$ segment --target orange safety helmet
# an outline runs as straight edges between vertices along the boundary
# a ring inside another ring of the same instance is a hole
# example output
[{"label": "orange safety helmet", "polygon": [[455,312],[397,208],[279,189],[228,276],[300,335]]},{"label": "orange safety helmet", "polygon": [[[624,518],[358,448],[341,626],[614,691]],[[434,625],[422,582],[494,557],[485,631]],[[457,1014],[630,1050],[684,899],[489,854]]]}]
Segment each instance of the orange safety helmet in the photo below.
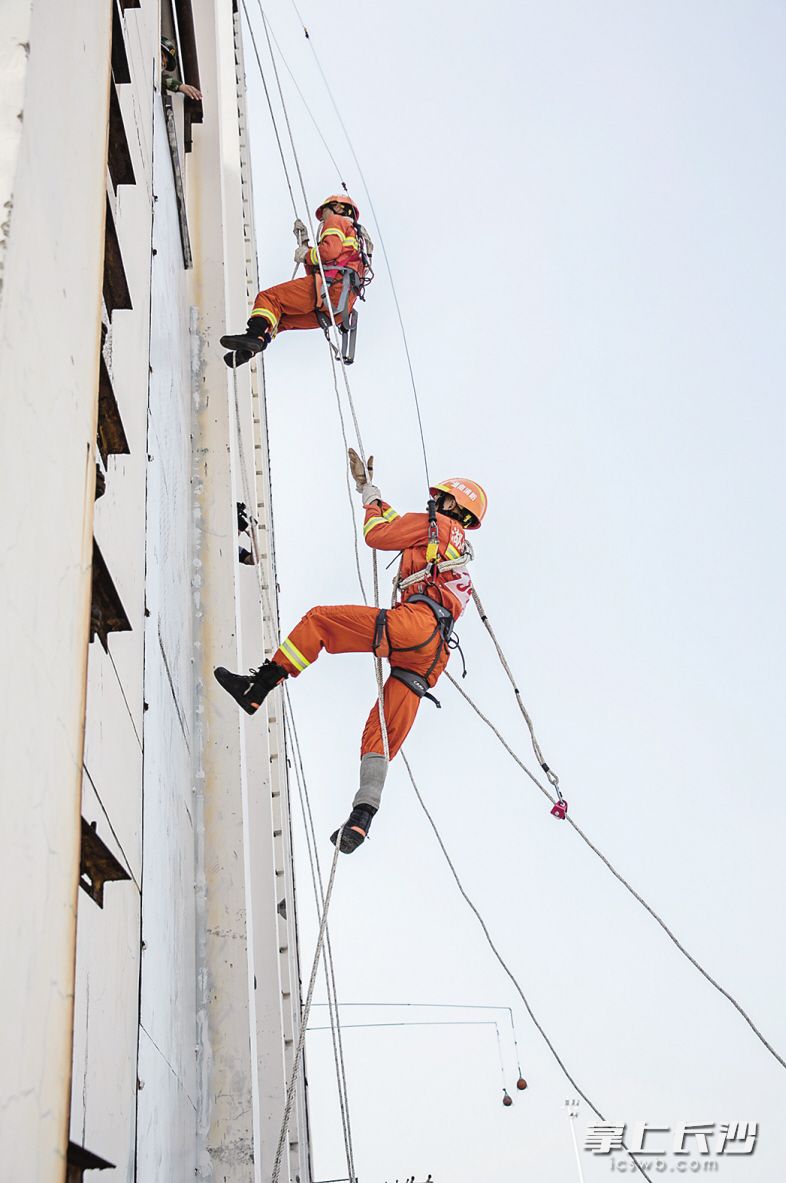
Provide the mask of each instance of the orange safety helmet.
[{"label": "orange safety helmet", "polygon": [[465,524],[466,529],[479,529],[487,508],[487,495],[481,485],[466,478],[449,478],[444,481],[435,485],[430,488],[431,495],[436,498],[439,492],[452,495],[458,503],[474,520]]},{"label": "orange safety helmet", "polygon": [[325,206],[333,203],[339,203],[350,206],[354,212],[354,220],[358,222],[360,216],[358,207],[349,195],[346,194],[342,195],[331,195],[325,199],[315,212],[316,218],[321,221],[323,216],[323,211]]}]

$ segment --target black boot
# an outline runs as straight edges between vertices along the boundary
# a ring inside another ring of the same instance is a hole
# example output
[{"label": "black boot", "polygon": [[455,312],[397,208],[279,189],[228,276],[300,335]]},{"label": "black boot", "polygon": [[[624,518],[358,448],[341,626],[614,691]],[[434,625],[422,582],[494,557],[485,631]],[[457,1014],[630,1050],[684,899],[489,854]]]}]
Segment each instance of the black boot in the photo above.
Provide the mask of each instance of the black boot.
[{"label": "black boot", "polygon": [[[371,822],[377,811],[374,807],[362,804],[353,807],[349,817],[343,826],[340,849],[342,853],[352,853],[367,837]],[[331,842],[336,845],[339,832],[337,829],[331,836]]]},{"label": "black boot", "polygon": [[224,356],[224,360],[228,367],[239,366],[247,363],[251,358],[265,349],[272,339],[270,332],[266,324],[260,324],[262,318],[252,317],[249,321],[245,333],[236,335],[225,335],[220,338],[220,344],[231,351]]},{"label": "black boot", "polygon": [[219,683],[249,715],[253,715],[273,688],[288,676],[287,671],[272,661],[266,660],[258,670],[250,670],[249,675],[234,674],[223,667],[214,668],[214,676]]}]

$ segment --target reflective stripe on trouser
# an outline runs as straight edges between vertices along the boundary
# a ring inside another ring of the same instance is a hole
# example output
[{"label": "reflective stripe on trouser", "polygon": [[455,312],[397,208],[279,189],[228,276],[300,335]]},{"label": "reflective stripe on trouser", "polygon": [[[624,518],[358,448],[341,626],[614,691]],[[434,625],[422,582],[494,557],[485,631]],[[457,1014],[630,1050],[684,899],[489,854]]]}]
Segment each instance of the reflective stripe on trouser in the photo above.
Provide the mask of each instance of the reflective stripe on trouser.
[{"label": "reflective stripe on trouser", "polygon": [[[320,327],[316,312],[317,300],[315,276],[307,276],[285,282],[260,292],[257,297],[251,314],[252,318],[262,317],[275,333],[293,329],[308,329]],[[341,294],[342,283],[340,279],[330,285],[331,302],[335,309]],[[355,293],[349,293],[348,312],[355,303]]]},{"label": "reflective stripe on trouser", "polygon": [[[371,607],[350,605],[346,606],[319,606],[311,609],[291,632],[272,658],[294,678],[316,660],[323,649],[330,653],[372,653],[378,609]],[[436,619],[426,604],[404,604],[389,609],[386,617],[395,666],[425,674],[438,657],[429,681],[432,687],[448,662],[439,635],[433,636]],[[388,678],[384,687],[384,708],[391,759],[397,754],[412,726],[420,705],[419,697],[397,679]],[[376,700],[365,724],[361,745],[361,754],[384,754],[378,707]],[[410,650],[430,638],[424,648]]]}]

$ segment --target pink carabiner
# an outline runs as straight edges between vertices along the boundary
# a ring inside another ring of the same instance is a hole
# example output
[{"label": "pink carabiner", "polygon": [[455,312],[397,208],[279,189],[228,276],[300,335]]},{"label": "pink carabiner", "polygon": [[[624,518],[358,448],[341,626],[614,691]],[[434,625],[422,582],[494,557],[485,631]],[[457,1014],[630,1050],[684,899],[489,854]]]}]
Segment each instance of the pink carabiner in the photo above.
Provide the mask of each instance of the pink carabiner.
[{"label": "pink carabiner", "polygon": [[561,796],[551,809],[551,815],[561,820],[566,819],[568,808],[568,801]]}]

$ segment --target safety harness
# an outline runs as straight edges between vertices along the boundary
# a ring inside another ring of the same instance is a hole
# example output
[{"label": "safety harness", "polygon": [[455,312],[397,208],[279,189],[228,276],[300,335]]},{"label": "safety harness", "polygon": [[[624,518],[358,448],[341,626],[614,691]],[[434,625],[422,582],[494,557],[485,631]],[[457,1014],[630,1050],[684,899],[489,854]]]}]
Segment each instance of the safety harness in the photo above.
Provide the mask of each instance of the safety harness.
[{"label": "safety harness", "polygon": [[374,277],[371,261],[374,247],[371,239],[364,227],[353,219],[359,250],[364,269],[362,278],[353,268],[346,266],[329,267],[335,274],[328,284],[329,289],[341,278],[341,290],[333,314],[336,325],[341,335],[341,345],[340,352],[336,350],[330,338],[331,320],[329,313],[325,311],[323,305],[330,296],[323,293],[321,275],[316,274],[317,300],[317,318],[336,357],[346,366],[354,363],[358,317],[356,308],[347,311],[351,293],[355,293],[359,300],[365,301],[365,289]]},{"label": "safety harness", "polygon": [[[466,676],[466,665],[458,637],[454,630],[455,622],[452,614],[446,606],[423,591],[407,597],[406,604],[425,603],[435,616],[435,627],[423,642],[409,647],[395,648],[390,643],[387,620],[388,609],[380,609],[376,619],[373,650],[375,656],[391,659],[392,654],[418,651],[425,648],[439,635],[439,643],[434,657],[426,673],[422,674],[391,664],[390,675],[404,684],[420,698],[426,697],[441,709],[441,703],[430,691],[428,680],[442,655],[443,649],[458,650],[462,660],[462,677]],[[427,566],[401,580],[400,573],[395,576],[392,605],[396,605],[398,594],[419,582],[434,582],[438,575],[464,569],[474,557],[471,545],[465,539],[465,554],[454,560],[439,560],[438,537],[435,503],[432,499],[429,503],[429,542],[427,546]],[[379,651],[385,641],[385,650]]]}]

